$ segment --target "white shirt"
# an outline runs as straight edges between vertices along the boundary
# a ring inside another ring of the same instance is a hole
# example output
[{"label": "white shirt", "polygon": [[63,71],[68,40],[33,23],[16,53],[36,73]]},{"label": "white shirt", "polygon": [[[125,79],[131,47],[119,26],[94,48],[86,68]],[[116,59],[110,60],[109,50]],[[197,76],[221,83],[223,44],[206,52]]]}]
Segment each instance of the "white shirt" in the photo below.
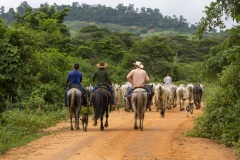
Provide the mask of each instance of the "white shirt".
[{"label": "white shirt", "polygon": [[166,76],[168,77],[165,77],[163,81],[164,81],[165,84],[171,84],[172,82],[172,78],[170,76]]}]

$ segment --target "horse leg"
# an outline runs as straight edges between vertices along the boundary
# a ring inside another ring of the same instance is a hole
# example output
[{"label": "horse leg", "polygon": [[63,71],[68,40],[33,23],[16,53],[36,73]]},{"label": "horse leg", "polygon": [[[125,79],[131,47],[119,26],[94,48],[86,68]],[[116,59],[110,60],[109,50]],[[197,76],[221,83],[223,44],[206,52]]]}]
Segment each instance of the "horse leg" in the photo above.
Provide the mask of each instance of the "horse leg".
[{"label": "horse leg", "polygon": [[106,113],[106,119],[104,127],[106,127],[107,129],[108,125],[108,115],[109,117],[108,112],[108,108],[107,106]]},{"label": "horse leg", "polygon": [[134,129],[137,130],[138,129],[137,120],[137,111],[135,111],[134,118]]},{"label": "horse leg", "polygon": [[75,130],[73,129],[72,120],[72,115],[70,115],[71,128],[71,130]]},{"label": "horse leg", "polygon": [[75,114],[75,129],[79,130],[80,129],[79,124],[79,116],[77,112]]},{"label": "horse leg", "polygon": [[97,120],[96,118],[93,124],[93,126],[97,126]]},{"label": "horse leg", "polygon": [[100,119],[101,119],[101,123],[100,128],[101,131],[104,131],[103,120],[103,114]]},{"label": "horse leg", "polygon": [[139,127],[140,131],[143,131],[143,124],[144,118],[144,114],[143,114],[140,120],[140,126]]}]

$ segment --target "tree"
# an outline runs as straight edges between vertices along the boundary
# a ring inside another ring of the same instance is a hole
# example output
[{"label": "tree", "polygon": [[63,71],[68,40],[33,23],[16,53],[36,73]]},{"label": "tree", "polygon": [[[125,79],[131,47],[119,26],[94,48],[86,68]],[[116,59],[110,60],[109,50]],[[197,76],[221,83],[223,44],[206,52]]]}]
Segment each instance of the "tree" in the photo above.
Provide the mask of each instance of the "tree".
[{"label": "tree", "polygon": [[240,8],[239,1],[237,0],[216,0],[215,2],[211,2],[210,6],[205,6],[206,10],[204,11],[206,15],[206,17],[202,18],[198,26],[197,34],[198,38],[202,38],[202,35],[204,31],[210,31],[214,28],[212,27],[218,27],[221,29],[227,28],[226,27],[224,23],[223,18],[226,19],[230,18],[238,23],[240,22]]}]

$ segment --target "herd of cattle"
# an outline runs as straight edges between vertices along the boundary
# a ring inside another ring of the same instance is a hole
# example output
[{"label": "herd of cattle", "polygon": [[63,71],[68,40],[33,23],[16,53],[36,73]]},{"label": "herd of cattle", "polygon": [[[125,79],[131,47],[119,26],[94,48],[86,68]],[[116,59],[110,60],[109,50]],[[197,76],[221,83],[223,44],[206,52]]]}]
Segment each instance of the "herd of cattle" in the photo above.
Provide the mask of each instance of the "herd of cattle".
[{"label": "herd of cattle", "polygon": [[[148,85],[152,91],[152,95],[150,95],[151,99],[151,106],[146,109],[150,111],[152,111],[151,107],[155,107],[157,112],[159,110],[163,118],[165,114],[165,109],[169,110],[175,107],[179,107],[180,111],[182,111],[186,110],[187,116],[190,115],[187,113],[193,113],[192,111],[195,104],[196,109],[200,109],[201,107],[201,101],[202,99],[204,86],[203,85],[198,83],[194,85],[192,84],[188,84],[186,85],[182,84],[178,86],[173,84],[166,84],[160,83],[154,84],[156,83],[152,83]],[[126,84],[121,85],[117,84],[112,84],[112,88],[114,92],[116,105],[112,106],[113,111],[114,110],[119,107],[121,101],[123,100],[124,104],[124,110],[127,111],[131,111],[131,107],[130,107],[127,99],[125,96],[128,89],[131,85],[129,82],[124,83]],[[91,85],[86,88],[90,96],[92,86]]]}]

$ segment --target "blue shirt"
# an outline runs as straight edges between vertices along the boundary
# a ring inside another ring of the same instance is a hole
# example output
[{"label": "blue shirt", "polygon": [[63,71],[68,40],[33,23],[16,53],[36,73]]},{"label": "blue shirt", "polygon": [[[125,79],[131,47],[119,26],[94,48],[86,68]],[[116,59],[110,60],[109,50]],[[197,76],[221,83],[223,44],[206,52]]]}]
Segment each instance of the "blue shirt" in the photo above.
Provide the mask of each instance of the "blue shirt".
[{"label": "blue shirt", "polygon": [[70,81],[70,85],[77,85],[81,84],[82,80],[82,73],[80,71],[76,70],[71,70],[73,71],[70,71],[68,75],[67,82],[68,84]]}]

